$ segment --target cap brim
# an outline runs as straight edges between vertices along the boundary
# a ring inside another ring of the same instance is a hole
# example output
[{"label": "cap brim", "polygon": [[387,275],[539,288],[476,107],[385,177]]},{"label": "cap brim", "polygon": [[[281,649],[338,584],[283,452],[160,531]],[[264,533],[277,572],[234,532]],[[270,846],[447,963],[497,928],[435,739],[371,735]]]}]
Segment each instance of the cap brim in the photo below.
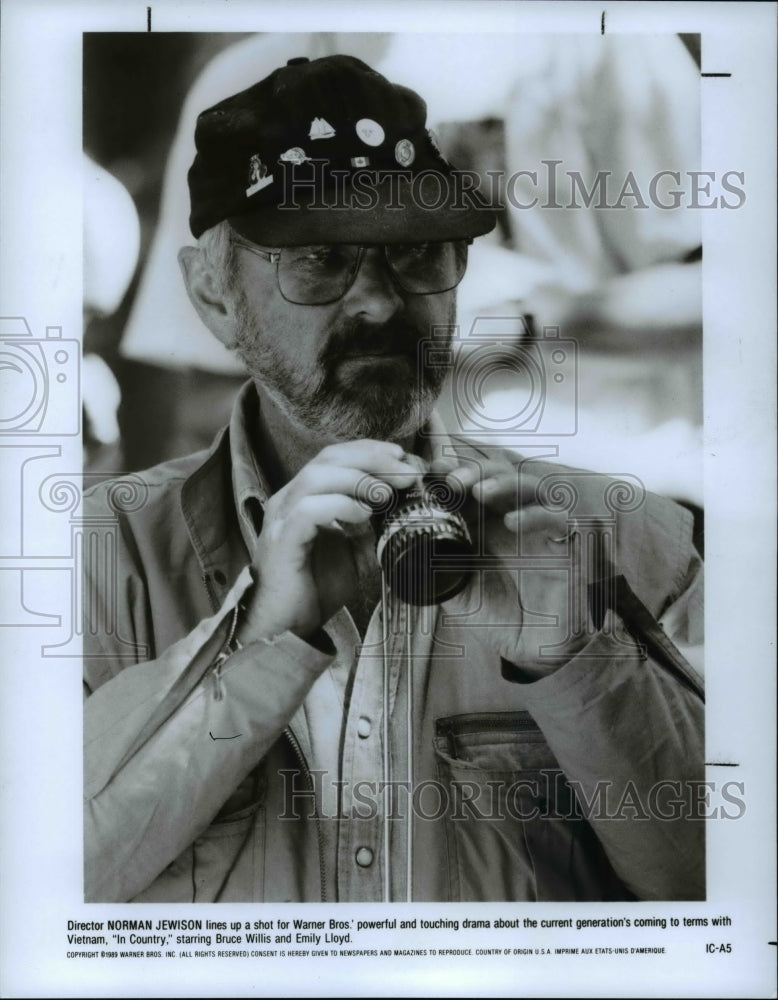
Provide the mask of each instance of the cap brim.
[{"label": "cap brim", "polygon": [[343,189],[324,192],[314,201],[310,189],[292,192],[285,205],[259,206],[253,212],[229,217],[229,222],[237,232],[253,242],[266,247],[298,246],[319,243],[406,243],[474,238],[490,232],[496,224],[494,212],[477,192],[458,181],[456,174],[430,173],[399,184],[397,178],[377,177],[371,184],[349,185]]}]

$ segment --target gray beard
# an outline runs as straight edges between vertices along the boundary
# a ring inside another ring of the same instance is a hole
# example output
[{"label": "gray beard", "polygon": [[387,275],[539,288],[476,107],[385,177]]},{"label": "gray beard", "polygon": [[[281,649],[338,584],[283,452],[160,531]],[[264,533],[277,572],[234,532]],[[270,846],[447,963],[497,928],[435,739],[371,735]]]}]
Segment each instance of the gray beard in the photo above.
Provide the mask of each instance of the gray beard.
[{"label": "gray beard", "polygon": [[373,398],[368,406],[357,401],[338,396],[323,395],[320,391],[311,391],[302,397],[292,393],[288,381],[282,382],[265,371],[252,371],[247,362],[250,375],[274,401],[281,411],[297,426],[310,430],[324,439],[339,441],[366,439],[390,441],[400,440],[413,435],[427,421],[436,401],[438,393],[425,392],[423,399],[418,392],[410,400],[407,386],[395,401],[385,391],[380,399]]},{"label": "gray beard", "polygon": [[[398,372],[390,372],[388,378],[382,369],[343,378],[336,367],[337,349],[326,352],[314,372],[302,373],[274,351],[272,345],[262,344],[262,336],[249,312],[245,299],[241,297],[236,303],[237,324],[235,349],[253,380],[263,388],[292,423],[330,440],[341,441],[365,438],[376,440],[400,440],[413,435],[427,421],[440,393],[446,374],[445,367],[423,366],[421,356],[414,357],[407,378],[400,378]],[[436,337],[436,347],[448,346]],[[422,338],[411,332],[415,343]],[[380,336],[380,331],[372,331],[371,336]]]}]

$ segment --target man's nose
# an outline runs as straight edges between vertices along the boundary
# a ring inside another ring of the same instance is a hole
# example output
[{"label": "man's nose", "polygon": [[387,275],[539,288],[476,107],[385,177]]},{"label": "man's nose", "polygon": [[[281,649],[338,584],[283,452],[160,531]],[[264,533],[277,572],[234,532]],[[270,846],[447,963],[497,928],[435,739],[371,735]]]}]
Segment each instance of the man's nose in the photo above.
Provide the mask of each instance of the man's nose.
[{"label": "man's nose", "polygon": [[403,299],[391,276],[382,248],[372,247],[363,251],[361,262],[356,278],[344,297],[345,307],[351,315],[364,317],[374,322],[384,322],[391,318],[403,305]]}]

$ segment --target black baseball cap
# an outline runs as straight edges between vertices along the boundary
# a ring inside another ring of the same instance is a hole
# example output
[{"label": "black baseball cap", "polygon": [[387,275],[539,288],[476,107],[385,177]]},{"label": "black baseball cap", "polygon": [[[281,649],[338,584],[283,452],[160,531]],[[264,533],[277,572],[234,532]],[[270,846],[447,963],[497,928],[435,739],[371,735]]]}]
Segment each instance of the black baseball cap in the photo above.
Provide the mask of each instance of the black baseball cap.
[{"label": "black baseball cap", "polygon": [[195,132],[196,156],[188,175],[191,204],[190,229],[195,237],[225,219],[244,237],[265,246],[290,246],[317,243],[387,243],[460,239],[483,235],[495,227],[495,215],[477,191],[472,175],[458,172],[441,153],[426,123],[426,104],[413,90],[391,83],[359,59],[338,54],[315,60],[293,59],[260,82],[199,114]]}]

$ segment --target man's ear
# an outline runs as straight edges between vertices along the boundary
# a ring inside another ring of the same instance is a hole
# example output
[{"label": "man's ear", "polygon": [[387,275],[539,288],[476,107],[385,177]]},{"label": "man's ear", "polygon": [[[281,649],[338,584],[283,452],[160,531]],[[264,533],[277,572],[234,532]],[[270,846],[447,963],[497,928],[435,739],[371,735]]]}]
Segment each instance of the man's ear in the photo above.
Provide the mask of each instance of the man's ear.
[{"label": "man's ear", "polygon": [[235,346],[235,313],[231,298],[225,294],[201,250],[193,246],[184,246],[179,250],[178,259],[189,299],[206,327],[230,350]]}]

